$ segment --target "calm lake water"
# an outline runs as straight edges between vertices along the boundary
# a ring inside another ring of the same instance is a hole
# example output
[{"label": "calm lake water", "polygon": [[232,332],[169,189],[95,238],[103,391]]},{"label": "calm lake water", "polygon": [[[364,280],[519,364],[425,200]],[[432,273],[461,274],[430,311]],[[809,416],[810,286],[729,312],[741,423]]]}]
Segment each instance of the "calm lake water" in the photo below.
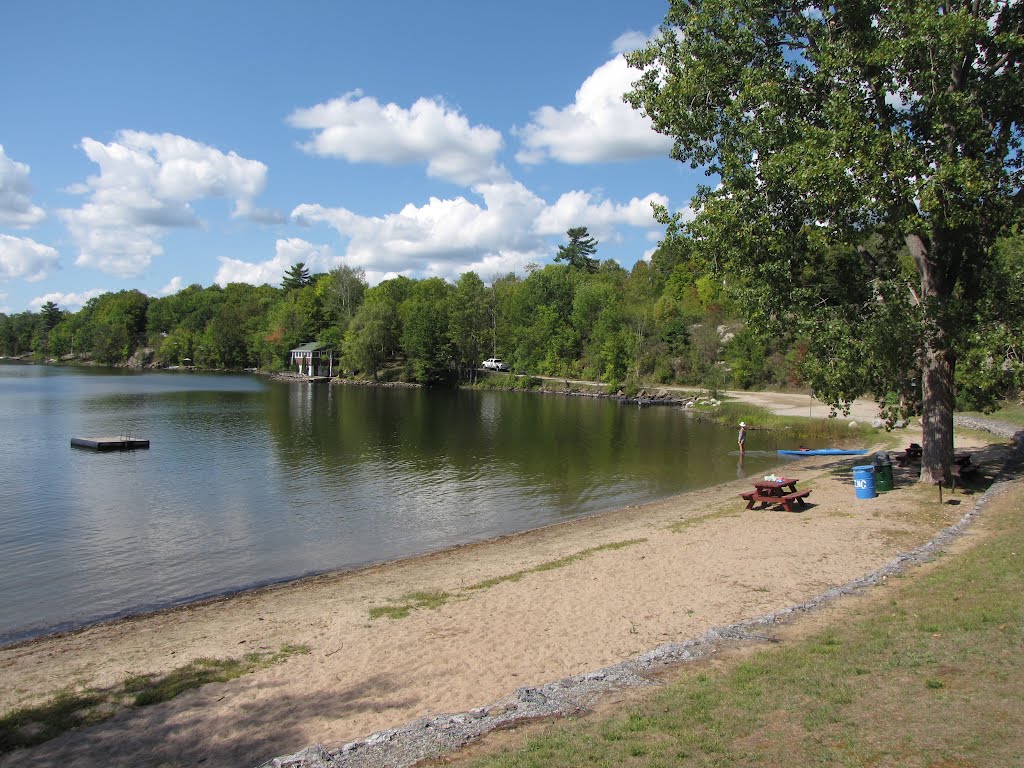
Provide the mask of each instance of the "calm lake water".
[{"label": "calm lake water", "polygon": [[[771,436],[750,433],[744,466],[740,466],[733,431],[696,422],[672,407],[635,408],[604,400],[517,393],[372,388],[274,382],[258,376],[112,371],[0,363],[0,644],[82,624],[314,573],[377,562],[558,522],[762,472],[777,463]],[[69,447],[70,437],[129,434],[152,440],[150,451],[99,453]]]}]

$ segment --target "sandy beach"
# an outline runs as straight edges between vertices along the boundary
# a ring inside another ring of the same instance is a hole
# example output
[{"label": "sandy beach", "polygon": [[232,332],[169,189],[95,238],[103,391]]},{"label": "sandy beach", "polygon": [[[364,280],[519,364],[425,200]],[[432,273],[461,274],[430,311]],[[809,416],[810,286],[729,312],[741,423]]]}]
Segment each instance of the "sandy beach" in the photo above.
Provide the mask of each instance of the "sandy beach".
[{"label": "sandy beach", "polygon": [[[537,685],[610,665],[670,642],[698,636],[709,629],[803,601],[879,567],[960,518],[972,495],[959,491],[953,504],[938,504],[935,489],[916,486],[912,470],[896,470],[897,489],[873,499],[855,499],[850,470],[862,457],[804,457],[781,466],[812,493],[806,511],[747,510],[738,494],[751,488],[751,478],[582,520],[349,573],[328,575],[0,649],[0,713],[42,702],[62,688],[102,688],[120,683],[127,675],[166,672],[198,657],[236,657],[250,651],[274,651],[286,645],[308,645],[309,653],[227,683],[213,683],[159,705],[125,709],[106,722],[0,758],[0,766],[163,766],[197,764],[246,768],[317,742],[334,747],[424,715],[464,711],[489,704],[524,685]],[[413,609],[405,618],[371,617],[371,608],[400,604],[413,591],[437,591],[450,595],[441,607]],[[992,468],[1007,448],[1005,440],[958,439],[958,447],[979,450]],[[581,553],[580,557],[559,567],[507,577]],[[467,589],[486,580],[498,581],[486,589]]]}]

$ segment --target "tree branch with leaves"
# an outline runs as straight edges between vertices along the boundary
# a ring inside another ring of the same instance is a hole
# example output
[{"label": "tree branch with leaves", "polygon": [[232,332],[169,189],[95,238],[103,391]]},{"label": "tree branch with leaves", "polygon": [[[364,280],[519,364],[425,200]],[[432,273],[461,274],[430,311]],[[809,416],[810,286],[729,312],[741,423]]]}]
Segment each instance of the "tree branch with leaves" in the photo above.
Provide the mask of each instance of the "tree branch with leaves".
[{"label": "tree branch with leaves", "polygon": [[[819,396],[841,409],[853,396],[870,393],[883,400],[897,380],[918,377],[924,426],[923,482],[946,475],[952,462],[956,367],[977,339],[974,329],[999,320],[1000,304],[984,300],[997,265],[992,253],[998,238],[1021,219],[1024,99],[1022,14],[1020,3],[984,1],[938,6],[918,0],[822,6],[813,2],[754,4],[741,0],[673,0],[658,38],[626,58],[641,74],[625,100],[651,118],[655,129],[674,138],[672,156],[721,177],[721,187],[702,190],[694,202],[697,218],[686,230],[731,278],[751,318],[775,320],[769,327],[803,330],[812,340],[809,379]],[[848,278],[846,295],[815,286],[815,263],[821,260],[821,243],[849,248],[840,259]],[[869,246],[873,262],[869,271],[857,249]],[[901,398],[903,416],[910,415],[915,400]]]}]

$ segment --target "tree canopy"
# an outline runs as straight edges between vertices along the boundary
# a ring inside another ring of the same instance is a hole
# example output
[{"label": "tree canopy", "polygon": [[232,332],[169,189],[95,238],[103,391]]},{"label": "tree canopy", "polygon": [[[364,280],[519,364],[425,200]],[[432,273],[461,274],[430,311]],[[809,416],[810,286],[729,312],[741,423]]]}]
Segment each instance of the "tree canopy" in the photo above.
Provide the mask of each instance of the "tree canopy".
[{"label": "tree canopy", "polygon": [[[713,271],[714,257],[725,253],[705,245],[699,226],[690,235],[671,232],[647,260],[639,259],[628,271],[612,259],[603,261],[593,273],[560,262],[532,268],[526,275],[504,274],[486,283],[474,272],[465,272],[454,284],[439,278],[413,279],[401,275],[369,288],[360,270],[341,265],[307,285],[289,290],[271,285],[190,285],[174,294],[156,298],[132,290],[101,294],[76,312],[67,312],[47,331],[45,313],[0,314],[0,356],[99,361],[112,365],[141,364],[277,371],[290,367],[289,349],[315,341],[333,349],[344,375],[442,385],[476,379],[482,359],[500,355],[516,372],[603,381],[613,388],[635,389],[657,383],[694,385],[709,388],[801,388],[809,378],[829,382],[836,371],[862,370],[865,381],[884,382],[882,367],[902,371],[907,321],[900,301],[879,301],[873,292],[879,283],[856,271],[859,256],[855,247],[809,239],[807,249],[797,253],[791,275],[796,293],[846,309],[822,320],[816,338],[807,327],[813,316],[780,311],[752,281],[742,285]],[[1001,294],[1008,300],[999,313],[1019,320],[975,326],[974,333],[984,340],[958,369],[972,374],[958,380],[958,408],[979,408],[991,403],[990,394],[1014,394],[1011,359],[1020,365],[1024,292],[1024,236],[1000,239],[995,251],[1002,278]],[[764,304],[763,323],[741,322],[738,295]],[[843,327],[842,318],[861,323],[855,338]],[[521,386],[530,379],[511,378],[498,386]],[[878,308],[865,323],[863,307]],[[860,345],[876,346],[869,356]],[[985,357],[997,349],[1002,357]]]},{"label": "tree canopy", "polygon": [[861,393],[898,397],[888,412],[891,420],[922,411],[925,429],[922,480],[933,480],[949,470],[953,449],[952,418],[960,363],[982,396],[986,382],[1005,388],[1005,376],[972,377],[978,367],[1021,372],[1004,343],[1020,329],[1021,319],[1007,311],[1020,303],[1007,293],[1013,282],[995,251],[998,238],[1021,220],[1022,122],[1024,115],[1024,5],[1014,2],[931,3],[909,0],[823,6],[815,2],[751,3],[746,0],[673,0],[658,38],[627,58],[642,72],[626,100],[651,118],[656,129],[674,138],[672,156],[721,177],[719,188],[702,187],[694,201],[696,221],[686,226],[664,214],[670,238],[692,238],[692,250],[726,279],[757,330],[789,339],[802,335],[808,340],[804,370],[817,395],[840,408]]}]

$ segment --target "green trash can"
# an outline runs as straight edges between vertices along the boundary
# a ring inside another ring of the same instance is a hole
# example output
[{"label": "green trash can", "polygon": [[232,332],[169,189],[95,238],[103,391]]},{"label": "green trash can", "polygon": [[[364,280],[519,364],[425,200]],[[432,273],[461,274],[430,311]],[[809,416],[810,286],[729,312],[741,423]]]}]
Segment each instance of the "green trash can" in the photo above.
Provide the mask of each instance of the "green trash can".
[{"label": "green trash can", "polygon": [[880,452],[875,454],[874,460],[875,476],[875,488],[877,492],[885,492],[893,490],[894,484],[892,466],[892,462],[887,452]]}]

